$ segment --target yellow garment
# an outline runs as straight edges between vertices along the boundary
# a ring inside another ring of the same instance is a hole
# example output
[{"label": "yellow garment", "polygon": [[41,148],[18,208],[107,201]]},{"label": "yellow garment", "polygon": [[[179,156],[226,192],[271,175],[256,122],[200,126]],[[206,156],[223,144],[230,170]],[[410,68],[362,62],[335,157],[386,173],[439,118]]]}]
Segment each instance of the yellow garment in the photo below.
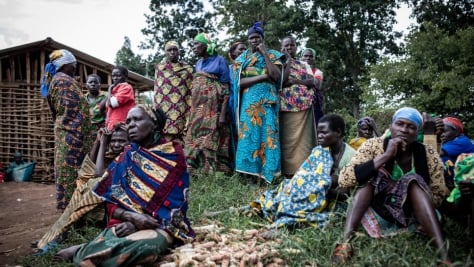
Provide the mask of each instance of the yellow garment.
[{"label": "yellow garment", "polygon": [[364,143],[367,139],[363,137],[358,137],[354,138],[349,141],[349,145],[356,150]]}]

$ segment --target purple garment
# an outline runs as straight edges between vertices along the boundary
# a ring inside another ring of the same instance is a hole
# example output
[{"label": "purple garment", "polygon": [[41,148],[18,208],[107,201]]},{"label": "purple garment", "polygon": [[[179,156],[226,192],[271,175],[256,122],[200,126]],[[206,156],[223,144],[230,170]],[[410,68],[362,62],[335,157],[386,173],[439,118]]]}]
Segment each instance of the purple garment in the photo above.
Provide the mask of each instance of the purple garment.
[{"label": "purple garment", "polygon": [[219,55],[214,55],[216,56],[209,56],[208,58],[204,59],[202,58],[197,61],[195,68],[196,72],[203,72],[215,75],[218,77],[221,83],[229,83],[230,81],[229,65],[223,57]]}]

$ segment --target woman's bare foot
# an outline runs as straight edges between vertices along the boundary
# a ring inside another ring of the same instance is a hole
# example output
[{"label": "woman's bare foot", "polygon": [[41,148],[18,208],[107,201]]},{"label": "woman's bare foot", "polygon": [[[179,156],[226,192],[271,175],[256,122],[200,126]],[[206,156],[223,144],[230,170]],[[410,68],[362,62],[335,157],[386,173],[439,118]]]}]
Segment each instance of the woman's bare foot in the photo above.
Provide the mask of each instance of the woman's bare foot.
[{"label": "woman's bare foot", "polygon": [[80,247],[82,245],[75,245],[61,250],[53,256],[53,260],[56,261],[71,261],[75,253]]}]

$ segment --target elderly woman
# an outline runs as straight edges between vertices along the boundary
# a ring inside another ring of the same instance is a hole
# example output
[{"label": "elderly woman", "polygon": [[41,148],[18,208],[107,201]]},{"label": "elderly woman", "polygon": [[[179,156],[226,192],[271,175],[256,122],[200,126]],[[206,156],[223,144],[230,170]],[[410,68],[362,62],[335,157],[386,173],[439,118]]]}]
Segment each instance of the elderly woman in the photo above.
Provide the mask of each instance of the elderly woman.
[{"label": "elderly woman", "polygon": [[194,233],[186,216],[189,185],[189,176],[187,172],[185,158],[181,145],[175,142],[165,140],[162,136],[162,130],[166,119],[162,111],[156,111],[147,106],[137,105],[129,111],[126,122],[128,127],[128,133],[132,143],[108,168],[102,179],[94,190],[95,194],[104,199],[107,203],[108,224],[106,229],[100,233],[96,239],[88,243],[61,250],[55,257],[62,260],[73,259],[74,263],[79,266],[90,264],[102,266],[130,266],[151,264],[157,261],[162,254],[168,252],[169,248],[175,245],[192,240]]},{"label": "elderly woman", "polygon": [[377,127],[374,119],[370,117],[362,117],[357,123],[357,128],[358,132],[357,137],[350,140],[349,145],[355,149],[356,151],[360,146],[360,145],[366,141],[366,140],[374,137],[379,137],[380,133]]},{"label": "elderly woman", "polygon": [[194,43],[193,52],[199,59],[195,67],[195,72],[192,84],[191,105],[190,115],[187,133],[185,139],[185,151],[187,160],[188,168],[191,174],[197,174],[201,173],[212,174],[216,172],[222,172],[230,174],[229,150],[230,132],[230,124],[227,118],[227,113],[229,94],[229,84],[230,80],[228,64],[225,59],[216,53],[216,44],[212,42],[208,35],[204,33],[200,33],[194,39]]},{"label": "elderly woman", "polygon": [[277,51],[267,49],[264,44],[264,32],[260,22],[256,22],[253,26],[249,28],[247,33],[249,48],[236,59],[233,68],[233,79],[234,87],[239,89],[234,91],[235,107],[238,125],[238,139],[236,155],[236,171],[242,173],[262,178],[271,183],[275,176],[279,175],[281,170],[280,159],[280,147],[278,113],[279,109],[279,97],[278,90],[281,84],[282,62],[284,55]]},{"label": "elderly woman", "polygon": [[447,259],[447,252],[443,235],[434,209],[440,205],[445,196],[446,189],[444,181],[441,162],[436,151],[432,148],[416,141],[417,134],[422,126],[422,116],[416,109],[405,107],[395,111],[390,128],[391,136],[386,138],[382,137],[369,139],[359,148],[350,162],[341,172],[339,179],[339,186],[344,187],[360,186],[355,195],[352,205],[349,209],[344,229],[344,243],[337,245],[333,253],[332,259],[334,263],[345,263],[353,253],[350,241],[352,234],[369,208],[385,220],[399,227],[406,227],[416,221],[420,224],[424,232],[433,239],[443,261]]},{"label": "elderly woman", "polygon": [[442,160],[445,167],[445,174],[446,184],[450,190],[454,185],[453,181],[454,173],[454,166],[459,155],[463,153],[474,153],[474,144],[471,139],[464,135],[464,126],[461,121],[457,118],[453,117],[447,117],[443,119],[444,129],[443,133],[441,135],[441,140],[442,142],[440,154]]},{"label": "elderly woman", "polygon": [[340,170],[347,164],[355,152],[352,148],[343,141],[343,137],[345,130],[345,122],[341,116],[333,114],[329,114],[322,117],[318,126],[318,141],[319,145],[314,148],[309,156],[298,169],[295,175],[291,179],[287,179],[282,182],[276,191],[267,191],[256,201],[251,203],[251,207],[255,209],[264,217],[268,219],[272,222],[274,227],[305,225],[310,225],[323,228],[328,220],[334,206],[334,200],[345,193],[339,190],[338,183],[338,178]]},{"label": "elderly woman", "polygon": [[48,101],[54,122],[55,145],[54,162],[54,173],[56,185],[56,189],[57,209],[61,211],[66,208],[76,187],[77,170],[79,169],[86,154],[90,149],[91,142],[90,138],[91,124],[89,114],[89,105],[80,87],[74,78],[77,62],[73,54],[67,50],[63,49],[54,51],[49,55],[50,61],[45,67],[45,75],[42,82],[41,87],[42,94],[48,97]]}]

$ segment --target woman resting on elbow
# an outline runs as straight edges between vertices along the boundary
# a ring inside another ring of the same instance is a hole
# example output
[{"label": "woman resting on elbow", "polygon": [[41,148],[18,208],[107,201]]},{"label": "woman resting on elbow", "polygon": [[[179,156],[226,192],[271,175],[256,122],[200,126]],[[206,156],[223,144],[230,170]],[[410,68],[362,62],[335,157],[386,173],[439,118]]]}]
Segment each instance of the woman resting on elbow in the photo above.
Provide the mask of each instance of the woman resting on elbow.
[{"label": "woman resting on elbow", "polygon": [[79,266],[91,265],[98,266],[133,266],[139,264],[150,264],[155,262],[172,246],[193,240],[194,233],[186,216],[189,182],[184,153],[180,144],[171,141],[167,141],[160,135],[166,120],[163,111],[156,111],[147,106],[137,105],[128,112],[127,119],[128,132],[131,143],[124,151],[108,168],[103,178],[94,189],[94,193],[106,201],[108,218],[107,228],[103,231],[91,242],[61,250],[54,258],[59,259],[73,259],[74,263]]}]

